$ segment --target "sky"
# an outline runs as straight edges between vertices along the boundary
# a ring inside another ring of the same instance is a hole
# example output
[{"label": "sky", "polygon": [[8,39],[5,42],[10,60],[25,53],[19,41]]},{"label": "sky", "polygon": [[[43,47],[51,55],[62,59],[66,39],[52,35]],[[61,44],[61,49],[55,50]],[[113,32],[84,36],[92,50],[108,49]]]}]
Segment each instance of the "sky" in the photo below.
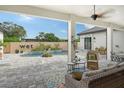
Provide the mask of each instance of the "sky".
[{"label": "sky", "polygon": [[[35,38],[38,34],[39,32],[52,33],[53,33],[58,37],[62,39],[67,39],[67,26],[68,28],[67,22],[58,20],[49,19],[38,17],[26,15],[18,14],[7,12],[0,12],[0,22],[12,22],[17,24],[23,26],[27,33],[26,39],[27,38]],[[81,24],[76,24],[76,34],[86,30],[87,29],[91,28],[92,26],[93,25]]]}]

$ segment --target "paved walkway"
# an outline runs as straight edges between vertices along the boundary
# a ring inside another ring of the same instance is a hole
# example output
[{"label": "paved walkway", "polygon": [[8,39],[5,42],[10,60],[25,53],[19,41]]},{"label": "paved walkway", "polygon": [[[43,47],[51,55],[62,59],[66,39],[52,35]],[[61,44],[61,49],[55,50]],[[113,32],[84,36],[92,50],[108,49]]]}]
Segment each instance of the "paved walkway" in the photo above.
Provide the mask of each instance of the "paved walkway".
[{"label": "paved walkway", "polygon": [[66,72],[67,57],[66,55],[60,56],[55,56],[51,58],[32,57],[21,57],[18,55],[5,55],[4,60],[0,61],[0,87],[10,88],[14,87],[14,88],[18,87],[19,88],[26,88],[30,87],[37,88],[57,87],[59,84],[64,83],[64,77],[67,71]]}]

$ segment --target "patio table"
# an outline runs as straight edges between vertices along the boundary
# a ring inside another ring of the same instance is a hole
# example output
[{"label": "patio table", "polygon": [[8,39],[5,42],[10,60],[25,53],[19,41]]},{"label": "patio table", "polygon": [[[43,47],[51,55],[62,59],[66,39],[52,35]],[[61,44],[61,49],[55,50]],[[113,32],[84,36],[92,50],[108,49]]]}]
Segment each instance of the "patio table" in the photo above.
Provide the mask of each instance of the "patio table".
[{"label": "patio table", "polygon": [[[86,69],[85,64],[86,66],[86,62],[82,61],[80,62],[72,63],[68,63],[68,71],[69,73],[76,72],[84,72]],[[82,68],[81,66],[82,64]]]},{"label": "patio table", "polygon": [[[82,72],[84,72],[86,69],[85,65],[86,67],[86,62],[82,61],[84,62],[77,62],[76,61],[75,66],[73,70],[76,72],[79,72],[77,71]],[[82,67],[81,68],[81,66],[82,66]]]},{"label": "patio table", "polygon": [[68,66],[68,70],[67,71],[68,73],[72,73],[73,71],[73,70],[75,63],[69,63],[67,64]]}]

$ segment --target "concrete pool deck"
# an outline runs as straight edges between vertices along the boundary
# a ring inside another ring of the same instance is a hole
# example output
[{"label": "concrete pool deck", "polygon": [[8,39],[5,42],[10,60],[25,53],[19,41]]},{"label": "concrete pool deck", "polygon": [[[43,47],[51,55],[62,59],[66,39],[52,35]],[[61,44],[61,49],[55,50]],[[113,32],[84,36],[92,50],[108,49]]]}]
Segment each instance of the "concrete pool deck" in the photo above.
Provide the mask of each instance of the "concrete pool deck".
[{"label": "concrete pool deck", "polygon": [[11,87],[20,88],[18,87],[26,88],[30,87],[39,88],[56,87],[60,84],[63,83],[64,83],[64,79],[65,75],[67,72],[66,68],[67,64],[67,55],[60,55],[62,56],[57,55],[50,58],[34,57],[20,57],[20,55],[16,54],[8,54],[4,55],[4,60],[0,60],[0,87],[4,87],[6,88]]}]

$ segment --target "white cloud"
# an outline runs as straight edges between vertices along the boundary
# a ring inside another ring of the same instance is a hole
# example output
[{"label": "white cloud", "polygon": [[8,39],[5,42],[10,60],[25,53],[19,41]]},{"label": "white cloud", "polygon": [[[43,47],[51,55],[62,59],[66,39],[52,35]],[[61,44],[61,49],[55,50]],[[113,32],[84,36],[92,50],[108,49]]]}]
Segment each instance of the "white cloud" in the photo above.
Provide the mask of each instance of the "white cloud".
[{"label": "white cloud", "polygon": [[67,33],[67,31],[63,29],[59,31],[62,33]]},{"label": "white cloud", "polygon": [[86,28],[93,28],[94,26],[95,25],[85,24],[84,24]]},{"label": "white cloud", "polygon": [[20,20],[25,21],[29,21],[33,20],[33,18],[29,16],[25,15],[20,15]]},{"label": "white cloud", "polygon": [[82,23],[78,23],[84,25],[86,29],[87,27],[88,29],[94,27],[94,25]]}]

